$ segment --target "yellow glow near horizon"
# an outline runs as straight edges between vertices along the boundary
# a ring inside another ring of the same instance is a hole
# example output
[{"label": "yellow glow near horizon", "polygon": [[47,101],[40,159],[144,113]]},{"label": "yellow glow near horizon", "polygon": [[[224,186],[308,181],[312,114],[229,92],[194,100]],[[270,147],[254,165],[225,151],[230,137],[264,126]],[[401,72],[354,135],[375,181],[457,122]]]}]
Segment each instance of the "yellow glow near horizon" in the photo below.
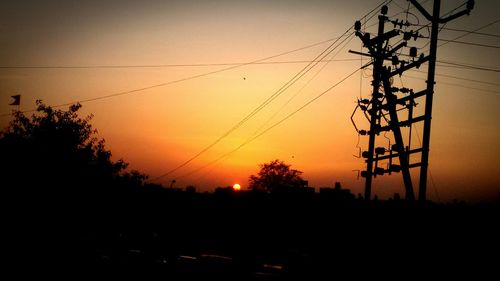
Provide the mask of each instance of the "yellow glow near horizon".
[{"label": "yellow glow near horizon", "polygon": [[236,191],[240,191],[241,189],[241,188],[240,184],[237,183],[233,185],[233,190]]}]

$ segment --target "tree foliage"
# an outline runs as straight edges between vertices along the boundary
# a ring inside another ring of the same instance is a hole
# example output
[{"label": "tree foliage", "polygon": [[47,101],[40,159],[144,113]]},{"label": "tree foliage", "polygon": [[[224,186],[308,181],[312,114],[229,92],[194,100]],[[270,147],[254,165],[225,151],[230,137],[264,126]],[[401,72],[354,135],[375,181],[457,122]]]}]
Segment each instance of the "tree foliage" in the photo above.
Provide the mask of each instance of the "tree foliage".
[{"label": "tree foliage", "polygon": [[254,190],[258,190],[270,192],[286,192],[298,190],[304,186],[305,182],[301,177],[302,171],[291,169],[291,165],[286,164],[282,161],[277,159],[267,163],[261,164],[259,173],[256,175],[251,175],[249,179],[249,187]]},{"label": "tree foliage", "polygon": [[37,108],[36,113],[29,117],[21,112],[15,112],[12,120],[6,130],[0,133],[0,158],[2,179],[10,188],[19,187],[31,189],[58,190],[102,188],[104,186],[110,186],[125,182],[137,184],[141,184],[146,177],[136,171],[130,172],[124,172],[128,164],[121,160],[113,161],[111,152],[105,148],[105,140],[97,138],[97,132],[90,123],[92,115],[80,119],[77,113],[81,106],[80,104],[71,105],[68,110],[56,110],[46,105],[41,101],[37,101]]}]

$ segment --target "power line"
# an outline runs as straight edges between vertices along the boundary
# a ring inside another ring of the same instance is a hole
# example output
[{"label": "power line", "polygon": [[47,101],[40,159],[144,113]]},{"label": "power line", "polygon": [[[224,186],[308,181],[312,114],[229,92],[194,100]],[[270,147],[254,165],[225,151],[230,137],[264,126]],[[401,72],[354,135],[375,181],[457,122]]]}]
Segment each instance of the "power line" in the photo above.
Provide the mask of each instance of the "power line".
[{"label": "power line", "polygon": [[455,76],[451,75],[441,74],[436,74],[436,76],[451,78],[460,80],[473,82],[478,83],[479,83],[496,86],[500,86],[500,83],[496,83],[479,80],[466,78],[462,77]]},{"label": "power line", "polygon": [[[472,87],[467,86],[453,83],[443,82],[438,82],[441,84],[453,86],[468,89],[480,91],[493,93],[500,94],[500,91],[489,90],[480,88]],[[423,80],[424,81],[428,79],[424,78],[418,77],[415,76],[405,75],[405,77],[419,80]]]},{"label": "power line", "polygon": [[436,76],[451,78],[460,80],[473,82],[478,83],[479,83],[496,86],[500,86],[500,83],[496,83],[479,80],[466,78],[462,77],[455,76],[451,75],[441,74],[436,74]]},{"label": "power line", "polygon": [[[176,171],[185,166],[191,162],[209,149],[215,145],[232,132],[238,128],[250,118],[254,116],[258,112],[273,100],[291,85],[296,82],[295,78],[299,79],[307,72],[312,69],[312,67],[307,70],[306,69],[309,65],[300,71],[290,80],[276,92],[248,115],[244,118],[238,123],[220,137],[214,142],[200,151],[200,152],[195,155],[181,164],[165,173],[164,173],[152,180],[157,180],[161,178],[171,174]],[[346,35],[353,26],[352,24],[340,37],[319,55],[316,57],[319,58],[342,37]],[[390,0],[385,0],[380,4],[369,12],[363,17],[365,17],[377,10],[381,6],[387,3],[393,2]],[[268,131],[270,129],[267,129],[260,134],[255,137],[257,137]],[[337,47],[335,47],[324,56],[328,55]],[[313,67],[318,64],[316,63]]]},{"label": "power line", "polygon": [[468,42],[455,40],[443,39],[438,39],[439,41],[443,41],[449,43],[454,43],[468,45],[483,47],[491,48],[500,49],[500,46],[495,45],[491,45],[478,43]]},{"label": "power line", "polygon": [[500,38],[500,35],[488,33],[478,32],[463,29],[447,28],[442,28],[445,30],[459,32],[465,32],[471,34],[486,36]]},{"label": "power line", "polygon": [[[76,65],[68,66],[0,66],[0,69],[113,69],[136,68],[162,68],[185,67],[203,67],[222,66],[247,65],[261,65],[284,64],[295,64],[316,62],[317,61],[305,60],[291,60],[287,61],[279,61],[257,62],[239,62],[217,63],[209,63],[187,64],[156,64],[148,65],[98,65],[80,66]],[[320,60],[317,62],[344,61],[357,61],[357,59],[339,59],[335,60]],[[331,40],[323,41],[324,42],[328,42]]]},{"label": "power line", "polygon": [[405,8],[404,8],[400,5],[396,2],[398,1],[393,1],[392,4],[393,4],[403,11],[404,13],[406,11]]},{"label": "power line", "polygon": [[[437,46],[440,47],[453,42],[464,42],[462,41],[457,41],[457,40],[469,35],[477,32],[478,31],[500,22],[500,18],[492,22],[470,31],[468,30],[464,30],[465,33],[454,38],[454,39],[449,40],[445,40],[444,41],[448,41]],[[430,23],[426,25],[422,25],[417,31],[429,26]],[[419,48],[422,49],[429,45],[431,41],[429,41],[423,46]],[[471,45],[475,43],[461,43],[463,44],[467,44]],[[441,29],[445,29],[445,26],[443,25],[440,30],[441,32]],[[488,47],[492,45],[490,45],[486,45],[482,47]],[[442,41],[443,41],[442,39],[437,39]],[[424,51],[425,52],[429,50]]]},{"label": "power line", "polygon": [[500,69],[497,69],[485,66],[477,66],[459,63],[457,63],[446,61],[442,61],[438,60],[437,62],[444,64],[458,67],[462,68],[480,70],[485,71],[496,72],[500,72]]},{"label": "power line", "polygon": [[[157,180],[173,173],[185,166],[200,156],[213,147],[245,123],[251,118],[259,112],[280,95],[285,91],[292,85],[319,63],[317,62],[313,64],[311,63],[304,67],[281,87],[251,112],[235,125],[231,128],[209,145],[193,156],[174,168],[162,174],[153,180]],[[341,36],[329,46],[322,52],[312,61],[316,61],[321,58],[322,59],[329,54],[339,46],[337,46],[330,50],[338,41],[341,38],[349,32],[349,29],[347,29],[342,36]]]},{"label": "power line", "polygon": [[[389,18],[393,18],[399,15],[408,13],[408,12],[414,8],[416,7],[412,6],[408,9],[405,9],[400,6],[401,5],[396,4],[396,2],[392,1],[388,1],[390,2],[385,3],[385,5],[394,4],[400,9],[401,9],[401,11],[392,15],[389,16]],[[379,23],[374,23],[372,24],[366,27],[366,28],[370,28],[377,25]],[[429,1],[431,0],[426,0],[420,5],[423,5]],[[414,14],[410,13],[408,14],[412,14],[412,15]],[[418,21],[418,18],[417,19]],[[366,22],[365,23],[366,25]]]},{"label": "power line", "polygon": [[467,5],[468,1],[469,0],[467,0],[460,5],[451,10],[446,13],[441,16],[443,17],[447,17],[447,16],[452,14],[459,9]]},{"label": "power line", "polygon": [[[443,13],[443,17],[446,17],[450,15],[459,9],[467,4],[467,1],[463,3],[455,8],[444,14]],[[427,23],[429,24],[423,25],[418,29],[416,30],[418,31],[426,27],[429,28],[431,22]],[[447,23],[444,23],[439,29],[439,33],[444,29]],[[430,40],[423,46],[419,48],[422,49],[429,45],[430,44]],[[428,29],[429,36],[430,38],[430,32]],[[439,37],[438,40],[440,40]]]},{"label": "power line", "polygon": [[[238,68],[243,66],[250,65],[254,64],[285,55],[296,52],[335,40],[337,40],[342,37],[335,37],[335,38],[326,40],[299,48],[288,51],[275,55],[253,61],[230,66],[225,68],[195,75],[179,79],[144,87],[126,91],[119,92],[107,95],[100,96],[61,104],[53,105],[51,107],[55,108],[67,106],[77,103],[83,103],[116,97],[119,96],[127,95],[151,89],[165,86],[194,79]],[[0,117],[6,117],[11,116],[11,113],[5,113],[0,115]],[[25,113],[35,112],[37,109],[33,109],[20,112]]]},{"label": "power line", "polygon": [[[453,39],[451,40],[454,41],[460,39],[473,33],[483,29],[487,27],[491,26],[499,22],[500,22],[500,19],[497,19],[487,24],[475,29],[471,31],[467,31],[467,32],[461,35],[456,37]],[[449,43],[451,42],[444,42],[444,43],[439,45],[439,47],[440,47]]]},{"label": "power line", "polygon": [[[265,127],[268,123],[288,105],[300,92],[308,86],[310,82],[316,78],[319,74],[321,72],[325,69],[328,64],[329,63],[325,63],[301,88],[291,97],[272,115],[258,128],[254,134],[258,133],[261,129]],[[354,37],[351,37],[344,45],[341,49],[336,52],[332,57],[336,56],[351,42]]]},{"label": "power line", "polygon": [[450,65],[441,63],[437,63],[437,66],[442,67],[448,68],[452,68],[466,70],[474,70],[489,71],[496,72],[495,69],[489,70],[479,69],[472,67],[464,66]]},{"label": "power line", "polygon": [[[436,76],[451,78],[460,80],[473,82],[496,86],[500,86],[500,83],[497,83],[480,80],[473,79],[462,77],[452,75],[442,74],[436,74]],[[425,73],[422,71],[420,71],[412,69],[411,71],[421,73]]]},{"label": "power line", "polygon": [[[202,170],[216,163],[234,153],[243,147],[266,133],[277,126],[281,124],[306,107],[320,98],[351,77],[361,69],[357,69],[330,87],[313,98],[303,105],[287,115],[283,118],[266,129],[260,133],[248,139],[237,147],[216,159],[203,166],[200,167],[180,176],[179,178],[183,178],[189,176]],[[160,179],[158,177],[153,180]]]}]

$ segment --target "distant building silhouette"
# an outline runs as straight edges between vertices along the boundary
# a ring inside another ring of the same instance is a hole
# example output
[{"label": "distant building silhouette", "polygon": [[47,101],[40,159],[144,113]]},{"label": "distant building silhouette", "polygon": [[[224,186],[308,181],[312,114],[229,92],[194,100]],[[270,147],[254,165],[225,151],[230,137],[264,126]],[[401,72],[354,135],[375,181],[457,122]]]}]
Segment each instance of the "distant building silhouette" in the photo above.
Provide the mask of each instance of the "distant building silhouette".
[{"label": "distant building silhouette", "polygon": [[353,195],[349,189],[343,189],[340,182],[336,182],[334,186],[336,186],[334,188],[328,187],[321,187],[319,190],[320,196],[329,200],[342,201],[350,201],[355,199],[355,196]]}]

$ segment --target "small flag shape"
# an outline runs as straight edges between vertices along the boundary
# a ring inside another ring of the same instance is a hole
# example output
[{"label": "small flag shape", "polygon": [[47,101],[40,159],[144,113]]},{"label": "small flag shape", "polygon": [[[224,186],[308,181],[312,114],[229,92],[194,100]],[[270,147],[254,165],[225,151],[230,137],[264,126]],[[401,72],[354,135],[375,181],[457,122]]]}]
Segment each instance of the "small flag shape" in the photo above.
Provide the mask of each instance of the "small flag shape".
[{"label": "small flag shape", "polygon": [[13,102],[10,104],[8,105],[20,105],[21,95],[15,95],[11,96],[13,98]]}]

